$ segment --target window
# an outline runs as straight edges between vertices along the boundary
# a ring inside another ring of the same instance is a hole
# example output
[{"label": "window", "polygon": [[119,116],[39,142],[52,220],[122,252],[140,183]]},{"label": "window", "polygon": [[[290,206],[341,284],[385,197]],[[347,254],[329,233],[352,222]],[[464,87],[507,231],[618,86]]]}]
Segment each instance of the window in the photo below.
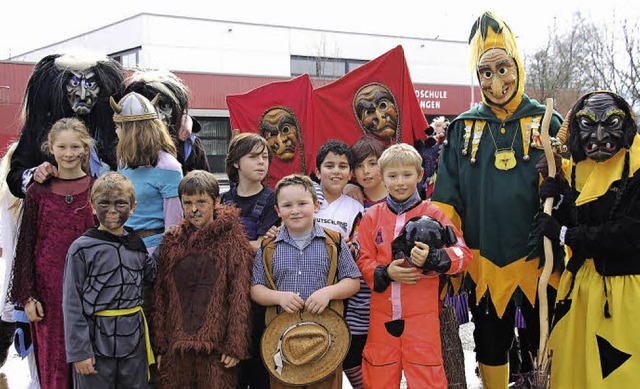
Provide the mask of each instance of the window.
[{"label": "window", "polygon": [[141,50],[141,46],[136,48],[130,49],[110,54],[108,56],[121,64],[125,68],[137,68],[139,65],[139,54]]},{"label": "window", "polygon": [[304,74],[308,74],[313,77],[330,78],[339,78],[354,69],[369,61],[359,60],[334,58],[297,56],[291,56],[291,76],[298,76]]},{"label": "window", "polygon": [[229,117],[208,117],[198,116],[196,118],[201,125],[201,130],[196,134],[200,139],[207,154],[211,173],[225,173],[225,162],[231,131]]}]

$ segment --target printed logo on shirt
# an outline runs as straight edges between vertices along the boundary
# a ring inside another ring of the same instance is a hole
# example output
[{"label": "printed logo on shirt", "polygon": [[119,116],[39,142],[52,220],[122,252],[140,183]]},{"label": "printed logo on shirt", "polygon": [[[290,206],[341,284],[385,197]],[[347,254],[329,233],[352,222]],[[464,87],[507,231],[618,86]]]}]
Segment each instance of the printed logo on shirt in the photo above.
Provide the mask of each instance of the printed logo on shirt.
[{"label": "printed logo on shirt", "polygon": [[378,229],[375,239],[375,243],[379,245],[383,243],[384,241],[382,236],[382,232],[381,229]]},{"label": "printed logo on shirt", "polygon": [[336,225],[340,226],[344,231],[346,231],[348,227],[348,223],[340,221],[338,221],[330,219],[320,218],[317,217],[315,218],[318,223],[323,223],[327,224]]}]

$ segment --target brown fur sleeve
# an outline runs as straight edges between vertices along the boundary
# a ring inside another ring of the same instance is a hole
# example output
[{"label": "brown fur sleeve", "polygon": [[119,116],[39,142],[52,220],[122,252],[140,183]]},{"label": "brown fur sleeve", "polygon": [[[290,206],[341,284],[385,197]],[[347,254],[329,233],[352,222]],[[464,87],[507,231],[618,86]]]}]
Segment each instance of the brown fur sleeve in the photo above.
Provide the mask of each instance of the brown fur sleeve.
[{"label": "brown fur sleeve", "polygon": [[228,274],[227,294],[230,307],[227,325],[227,335],[223,345],[223,354],[240,359],[245,359],[249,357],[250,328],[250,292],[251,272],[255,250],[248,241],[239,217],[237,217],[237,221],[229,232],[228,238],[231,243],[227,254]]},{"label": "brown fur sleeve", "polygon": [[[167,256],[166,245],[161,244],[154,254],[157,260],[157,271],[152,298],[153,312],[165,312],[169,309],[168,304],[168,296],[166,292],[168,288],[167,282],[169,270],[168,263],[170,259]],[[166,353],[168,348],[168,332],[166,320],[169,315],[163,314],[154,314],[152,321],[152,342],[154,351],[160,355]]]}]

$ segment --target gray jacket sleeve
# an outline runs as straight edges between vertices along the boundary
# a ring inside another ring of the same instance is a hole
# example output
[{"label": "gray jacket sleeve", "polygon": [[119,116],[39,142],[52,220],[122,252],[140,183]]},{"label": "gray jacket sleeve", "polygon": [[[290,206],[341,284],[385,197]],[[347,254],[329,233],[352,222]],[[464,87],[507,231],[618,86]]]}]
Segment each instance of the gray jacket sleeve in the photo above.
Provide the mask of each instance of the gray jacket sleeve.
[{"label": "gray jacket sleeve", "polygon": [[81,299],[81,294],[86,272],[86,263],[83,249],[78,250],[76,245],[72,244],[67,255],[64,275],[63,296],[63,305],[65,344],[68,364],[94,357],[94,353],[90,338],[89,324],[83,312],[83,307]]}]

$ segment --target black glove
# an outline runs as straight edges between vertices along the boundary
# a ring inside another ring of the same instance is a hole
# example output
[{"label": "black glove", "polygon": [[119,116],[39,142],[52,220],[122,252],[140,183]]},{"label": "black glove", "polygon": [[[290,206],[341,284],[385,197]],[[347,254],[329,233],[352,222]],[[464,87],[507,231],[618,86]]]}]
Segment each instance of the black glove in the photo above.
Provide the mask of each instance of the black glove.
[{"label": "black glove", "polygon": [[379,293],[383,292],[387,289],[391,282],[390,278],[387,271],[388,266],[380,265],[375,268],[374,273],[374,291]]},{"label": "black glove", "polygon": [[550,197],[556,200],[558,199],[560,195],[563,191],[563,183],[560,179],[553,177],[546,177],[541,184],[539,190],[539,196],[543,201]]},{"label": "black glove", "polygon": [[431,271],[435,271],[442,274],[446,273],[450,269],[451,265],[451,259],[447,253],[444,249],[430,249],[425,262],[422,267],[424,273]]},{"label": "black glove", "polygon": [[[546,158],[545,154],[542,154],[540,158],[535,167],[538,172],[544,177],[548,177],[548,162]],[[561,178],[564,174],[562,168],[562,156],[554,152],[553,154],[555,163],[556,171]]]},{"label": "black glove", "polygon": [[555,244],[559,244],[560,236],[561,226],[556,219],[549,215],[542,212],[537,215],[536,220],[537,226],[534,232],[535,235],[540,235],[544,236],[548,238]]}]

